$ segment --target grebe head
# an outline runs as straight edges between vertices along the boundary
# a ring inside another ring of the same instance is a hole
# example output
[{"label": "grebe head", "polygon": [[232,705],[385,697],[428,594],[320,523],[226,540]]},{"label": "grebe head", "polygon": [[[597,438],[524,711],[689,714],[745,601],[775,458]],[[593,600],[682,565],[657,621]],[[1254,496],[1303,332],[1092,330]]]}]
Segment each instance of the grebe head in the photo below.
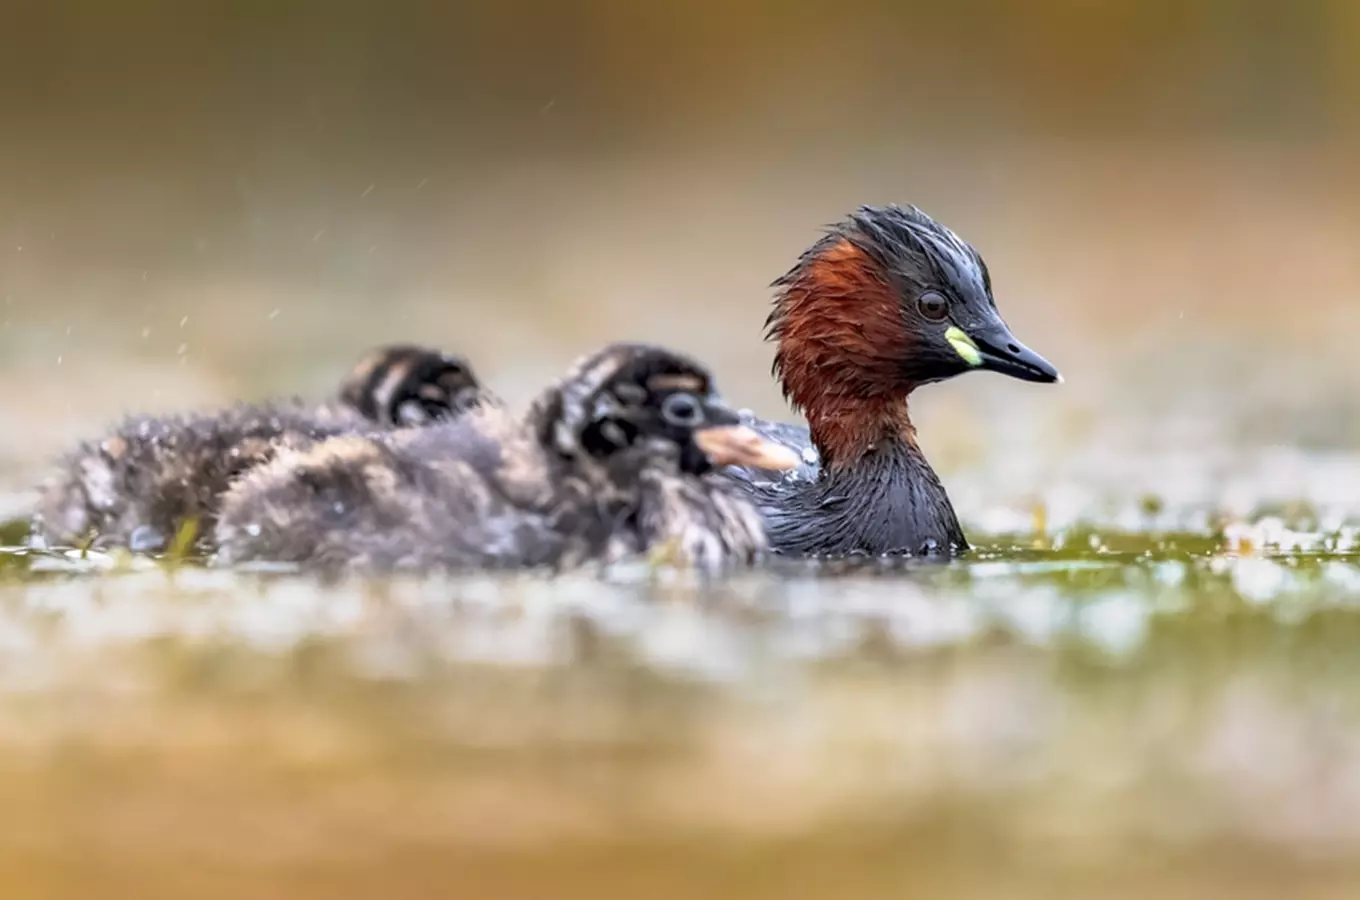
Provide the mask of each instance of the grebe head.
[{"label": "grebe head", "polygon": [[789,401],[807,415],[815,436],[832,457],[870,443],[884,427],[909,432],[903,401],[914,388],[974,370],[989,370],[1033,382],[1059,382],[1059,373],[1050,363],[1016,339],[998,312],[987,267],[978,252],[947,228],[914,207],[864,207],[830,228],[775,284],[774,307],[767,321],[767,338],[778,343],[773,368]]},{"label": "grebe head", "polygon": [[792,451],[764,439],[742,425],[737,414],[721,400],[706,369],[693,360],[660,347],[634,343],[614,343],[578,362],[564,380],[537,402],[530,416],[542,444],[566,458],[610,463],[623,456],[648,464],[674,463],[683,474],[700,475],[719,465],[742,465],[778,469],[792,468],[798,461]]},{"label": "grebe head", "polygon": [[387,345],[375,350],[359,362],[341,387],[340,399],[369,420],[388,427],[420,426],[456,416],[474,407],[485,398],[483,388],[468,362],[460,357],[440,351],[412,345]]}]

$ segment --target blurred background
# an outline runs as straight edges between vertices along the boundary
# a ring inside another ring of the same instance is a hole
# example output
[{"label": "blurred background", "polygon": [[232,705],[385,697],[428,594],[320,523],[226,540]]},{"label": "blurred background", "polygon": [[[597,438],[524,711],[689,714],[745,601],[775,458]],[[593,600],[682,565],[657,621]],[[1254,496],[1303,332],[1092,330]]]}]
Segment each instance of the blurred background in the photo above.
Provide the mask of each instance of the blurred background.
[{"label": "blurred background", "polygon": [[[661,341],[706,359],[734,403],[784,417],[761,332],[773,280],[832,222],[862,203],[916,203],[982,250],[1012,330],[1065,372],[1057,388],[977,374],[923,390],[912,401],[921,440],[974,536],[1076,525],[1207,531],[1215,519],[1292,506],[1331,529],[1360,515],[1360,5],[1350,0],[757,0],[498,2],[1,0],[0,52],[0,518],[21,514],[53,454],[127,412],[198,408],[277,395],[325,396],[366,348],[392,339],[463,351],[501,395],[521,403],[580,354],[618,337]],[[166,606],[164,577],[23,583],[0,590],[0,806],[0,883],[6,896],[416,896],[455,870],[474,896],[607,896],[588,875],[612,865],[618,895],[985,897],[1353,897],[1360,823],[1354,624],[1302,611],[1312,601],[1352,605],[1360,582],[1352,562],[1182,560],[1061,572],[982,560],[923,584],[859,582],[832,591],[737,583],[735,621],[717,621],[662,590],[640,597],[589,582],[555,587],[554,609],[591,608],[667,664],[707,671],[740,661],[742,692],[660,678],[571,616],[548,627],[540,596],[518,613],[480,607],[492,585],[458,587],[481,616],[466,634],[439,627],[452,588],[409,586],[395,599],[301,585],[244,590],[213,572],[181,572]],[[565,645],[581,667],[533,674],[487,664],[550,658]],[[763,601],[829,607],[757,630]],[[837,617],[883,613],[914,652]],[[758,666],[761,652],[815,658],[854,646],[837,665]],[[1095,641],[1097,661],[1066,644],[1068,626]],[[477,677],[430,662],[452,648]],[[641,835],[661,821],[674,841],[646,844]]]},{"label": "blurred background", "polygon": [[[1019,336],[1061,366],[1068,383],[1049,389],[978,375],[920,393],[914,408],[923,442],[975,528],[1003,522],[989,510],[1061,484],[1155,492],[1191,502],[1236,502],[1230,470],[1257,451],[1303,446],[1323,455],[1360,446],[1360,365],[1351,347],[1359,320],[1360,7],[1348,0],[1053,0],[934,3],[711,2],[409,3],[314,2],[205,4],[8,1],[0,66],[0,384],[0,479],[15,506],[53,452],[126,411],[175,409],[283,393],[323,396],[365,347],[390,338],[426,341],[465,352],[505,396],[521,402],[579,354],[615,337],[664,340],[709,360],[731,400],[770,415],[785,415],[760,336],[770,283],[827,224],[862,203],[913,202],[953,227],[989,259],[1000,307]],[[1277,460],[1247,493],[1308,494],[1311,466]],[[1360,485],[1326,492],[1360,504]]]}]

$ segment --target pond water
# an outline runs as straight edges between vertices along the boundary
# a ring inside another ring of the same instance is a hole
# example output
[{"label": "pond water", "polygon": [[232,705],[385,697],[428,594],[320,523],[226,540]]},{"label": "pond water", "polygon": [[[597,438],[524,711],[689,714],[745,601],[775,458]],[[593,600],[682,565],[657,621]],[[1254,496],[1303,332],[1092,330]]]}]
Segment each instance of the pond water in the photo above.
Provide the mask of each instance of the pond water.
[{"label": "pond water", "polygon": [[1090,529],[1006,536],[947,566],[880,562],[790,563],[716,582],[640,563],[559,575],[319,580],[288,571],[227,572],[196,563],[13,548],[0,553],[0,879],[50,896],[184,896],[413,896],[451,879],[475,896],[842,896],[1075,897],[1352,896],[1360,870],[1360,551],[1355,530],[1307,533],[1269,519],[1210,532],[1133,533]]}]

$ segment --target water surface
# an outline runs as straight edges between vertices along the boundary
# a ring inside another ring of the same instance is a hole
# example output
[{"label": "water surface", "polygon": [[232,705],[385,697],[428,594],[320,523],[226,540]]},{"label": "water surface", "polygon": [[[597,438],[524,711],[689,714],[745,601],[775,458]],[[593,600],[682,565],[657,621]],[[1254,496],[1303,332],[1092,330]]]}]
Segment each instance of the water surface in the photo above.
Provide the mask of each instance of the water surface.
[{"label": "water surface", "polygon": [[1210,532],[1131,533],[1090,529],[999,538],[949,566],[871,561],[783,565],[714,582],[641,562],[558,576],[456,576],[324,582],[289,571],[235,572],[119,556],[10,549],[0,552],[0,803],[0,877],[39,896],[220,896],[390,896],[454,881],[480,896],[901,896],[902,892],[965,897],[1315,896],[1342,897],[1360,884],[1360,559],[1354,531],[1292,531],[1276,519]]}]

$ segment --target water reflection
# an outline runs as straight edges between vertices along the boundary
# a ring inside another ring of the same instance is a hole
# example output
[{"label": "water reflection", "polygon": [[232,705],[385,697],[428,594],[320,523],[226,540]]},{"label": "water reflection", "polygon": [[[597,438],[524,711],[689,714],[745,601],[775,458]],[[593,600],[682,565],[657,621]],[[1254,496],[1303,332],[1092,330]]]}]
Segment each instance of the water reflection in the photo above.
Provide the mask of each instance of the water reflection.
[{"label": "water reflection", "polygon": [[[113,847],[165,872],[176,858],[206,860],[204,838],[223,815],[255,823],[211,850],[237,885],[340,861],[356,851],[409,854],[421,872],[442,868],[422,847],[495,847],[550,864],[564,839],[583,849],[629,843],[651,854],[686,835],[707,835],[682,858],[704,859],[719,846],[774,847],[813,841],[823,865],[836,865],[843,835],[930,846],[932,829],[947,821],[950,844],[1031,859],[1009,894],[1099,860],[1103,872],[1141,871],[1145,853],[1198,855],[1197,884],[1237,885],[1240,872],[1210,852],[1313,873],[1319,858],[1346,859],[1360,843],[1360,664],[1355,663],[1360,555],[1270,551],[1233,555],[1204,535],[1164,534],[1132,547],[1133,537],[1108,535],[1109,552],[983,548],[974,559],[938,567],[880,561],[792,566],[717,582],[637,564],[558,576],[460,576],[319,582],[299,573],[242,573],[77,552],[4,550],[0,581],[0,793],[47,824],[38,844],[54,860],[80,845],[106,866]],[[126,789],[151,816],[129,837],[117,792]],[[948,852],[916,871],[918,882],[958,876]],[[871,894],[896,868],[870,865],[857,876]],[[310,839],[278,845],[279,835],[306,822]],[[0,826],[0,860],[12,851],[18,831]],[[82,800],[34,807],[43,790]],[[594,872],[629,871],[631,850]]]},{"label": "water reflection", "polygon": [[[1201,549],[1213,539],[1172,533],[1145,539],[1142,551],[1127,547],[1137,536],[1111,538],[1124,548],[1079,552],[982,546],[969,558],[945,564],[901,560],[775,561],[770,569],[713,581],[696,574],[634,562],[555,576],[478,574],[319,581],[286,566],[229,571],[192,564],[171,569],[150,557],[14,547],[1,551],[6,632],[21,635],[39,623],[47,641],[94,645],[166,637],[223,638],[263,652],[279,652],[306,640],[346,636],[362,640],[379,612],[439,626],[439,655],[451,662],[538,666],[568,659],[566,636],[587,628],[602,639],[626,642],[641,664],[733,681],[746,676],[759,663],[795,664],[838,658],[871,639],[902,653],[965,646],[998,633],[1049,650],[1072,638],[1125,654],[1141,645],[1152,621],[1191,618],[1208,602],[1231,601],[1242,613],[1255,606],[1279,622],[1298,622],[1300,614],[1350,608],[1360,582],[1360,552],[1281,549],[1236,554],[1227,540],[1211,553]],[[1313,535],[1308,546],[1336,543]]]}]

